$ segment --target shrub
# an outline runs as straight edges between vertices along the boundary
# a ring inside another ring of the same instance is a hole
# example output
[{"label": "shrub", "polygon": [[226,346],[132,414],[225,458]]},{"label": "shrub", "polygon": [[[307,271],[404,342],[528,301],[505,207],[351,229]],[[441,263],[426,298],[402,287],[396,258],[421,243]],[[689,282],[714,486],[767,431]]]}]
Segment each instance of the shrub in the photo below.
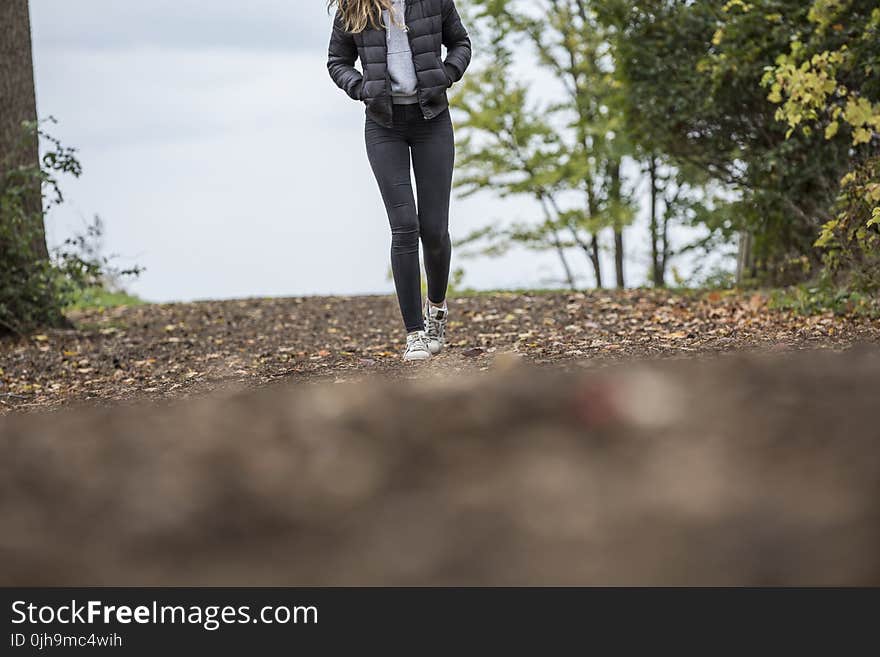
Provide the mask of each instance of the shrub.
[{"label": "shrub", "polygon": [[[37,133],[49,147],[38,164],[14,165],[17,153],[12,153],[0,162],[0,311],[0,332],[25,334],[39,327],[65,325],[62,310],[88,289],[105,286],[106,282],[125,276],[137,276],[142,270],[138,267],[122,270],[112,268],[111,259],[100,254],[100,239],[103,228],[98,218],[81,234],[67,240],[46,257],[41,245],[44,241],[42,228],[43,213],[64,201],[57,177],[66,174],[78,177],[83,170],[74,149],[65,147],[56,139],[42,130],[39,124],[25,123],[22,146]],[[43,206],[32,202],[37,189],[42,190]]]}]

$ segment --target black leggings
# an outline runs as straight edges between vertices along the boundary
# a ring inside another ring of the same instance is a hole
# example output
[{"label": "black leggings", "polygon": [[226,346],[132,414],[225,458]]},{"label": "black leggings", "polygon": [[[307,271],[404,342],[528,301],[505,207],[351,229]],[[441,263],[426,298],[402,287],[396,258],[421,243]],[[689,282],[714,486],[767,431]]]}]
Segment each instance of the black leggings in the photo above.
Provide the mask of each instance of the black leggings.
[{"label": "black leggings", "polygon": [[[430,120],[424,119],[419,105],[395,105],[393,109],[393,128],[386,128],[367,116],[365,130],[367,154],[385,204],[392,231],[391,258],[393,276],[404,324],[408,332],[424,329],[419,258],[419,239],[422,244],[430,300],[438,303],[445,300],[450,269],[451,245],[448,229],[448,219],[455,150],[451,118],[448,110]],[[410,176],[410,155],[415,176],[418,198],[417,210]]]}]

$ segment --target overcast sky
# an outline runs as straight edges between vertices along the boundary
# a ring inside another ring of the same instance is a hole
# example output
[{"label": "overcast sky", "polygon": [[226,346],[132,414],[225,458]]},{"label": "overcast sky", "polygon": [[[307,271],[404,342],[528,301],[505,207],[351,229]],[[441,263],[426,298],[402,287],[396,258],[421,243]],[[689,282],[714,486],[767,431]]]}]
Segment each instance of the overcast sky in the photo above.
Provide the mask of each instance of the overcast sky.
[{"label": "overcast sky", "polygon": [[[325,63],[330,21],[322,0],[150,0],[139,2],[107,0],[31,0],[39,114],[60,120],[54,131],[67,145],[77,147],[85,170],[82,179],[64,182],[68,203],[46,219],[52,243],[80,230],[91,216],[99,214],[106,224],[106,251],[122,255],[119,263],[144,265],[146,272],[129,288],[153,301],[310,294],[391,292],[388,276],[389,229],[383,205],[365,155],[362,106],[337,89],[327,75]],[[516,252],[499,259],[456,260],[466,271],[465,284],[479,288],[544,286],[561,277],[555,255]],[[451,220],[453,239],[493,220],[529,219],[537,211],[528,201],[504,201],[486,195],[453,202]],[[635,283],[644,281],[647,264],[641,228],[633,228],[629,274]],[[587,274],[584,258],[572,252],[577,271]]]}]

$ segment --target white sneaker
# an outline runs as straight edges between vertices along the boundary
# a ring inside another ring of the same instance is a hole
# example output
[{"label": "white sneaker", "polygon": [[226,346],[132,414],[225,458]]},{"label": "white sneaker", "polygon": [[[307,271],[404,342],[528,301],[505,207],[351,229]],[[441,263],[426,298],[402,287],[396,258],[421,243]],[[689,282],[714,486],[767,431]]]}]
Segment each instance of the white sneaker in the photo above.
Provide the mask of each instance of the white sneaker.
[{"label": "white sneaker", "polygon": [[432,355],[436,355],[440,353],[445,346],[445,335],[448,319],[448,310],[446,304],[441,308],[434,307],[428,300],[425,307],[424,318],[426,329],[426,338],[428,347]]},{"label": "white sneaker", "polygon": [[421,361],[430,359],[432,354],[426,341],[425,332],[418,331],[408,334],[406,349],[403,357],[405,361]]}]

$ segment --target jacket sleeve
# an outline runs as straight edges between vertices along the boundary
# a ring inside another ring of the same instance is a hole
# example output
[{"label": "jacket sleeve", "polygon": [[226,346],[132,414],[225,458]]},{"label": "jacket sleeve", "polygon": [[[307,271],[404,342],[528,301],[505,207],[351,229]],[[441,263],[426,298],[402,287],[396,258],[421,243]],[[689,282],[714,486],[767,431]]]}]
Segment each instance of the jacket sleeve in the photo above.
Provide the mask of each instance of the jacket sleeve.
[{"label": "jacket sleeve", "polygon": [[470,63],[472,51],[470,39],[456,8],[454,0],[442,0],[442,16],[443,20],[442,27],[442,42],[447,48],[447,56],[444,64],[451,83],[457,82],[462,78]]},{"label": "jacket sleeve", "polygon": [[360,100],[363,83],[363,76],[354,66],[358,56],[358,51],[353,35],[345,30],[342,21],[340,12],[338,10],[334,20],[328,52],[328,60],[327,65],[329,73],[335,84],[349,95],[353,100]]}]

